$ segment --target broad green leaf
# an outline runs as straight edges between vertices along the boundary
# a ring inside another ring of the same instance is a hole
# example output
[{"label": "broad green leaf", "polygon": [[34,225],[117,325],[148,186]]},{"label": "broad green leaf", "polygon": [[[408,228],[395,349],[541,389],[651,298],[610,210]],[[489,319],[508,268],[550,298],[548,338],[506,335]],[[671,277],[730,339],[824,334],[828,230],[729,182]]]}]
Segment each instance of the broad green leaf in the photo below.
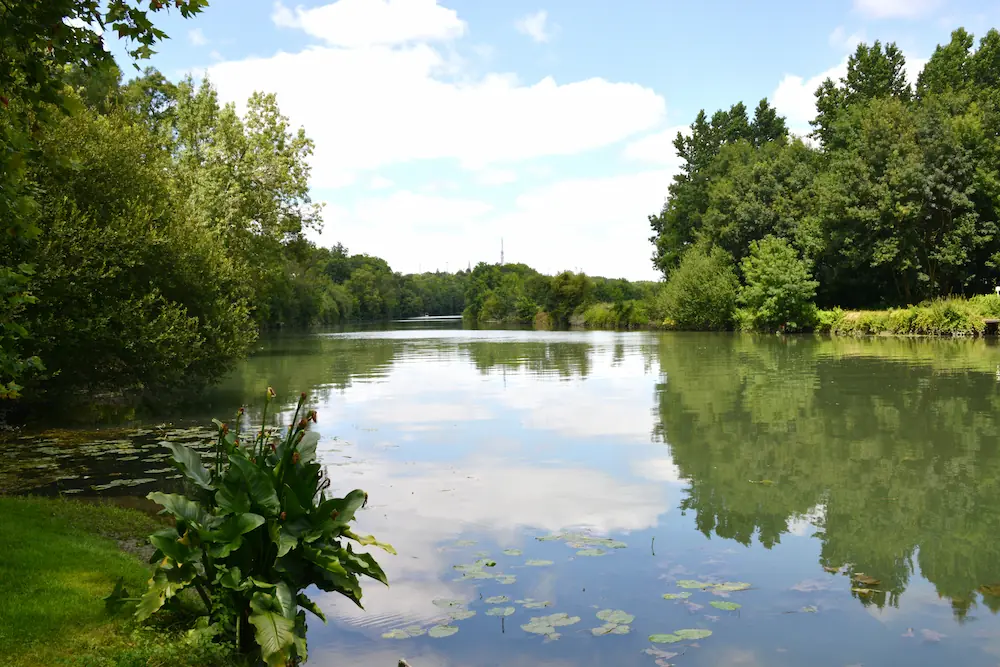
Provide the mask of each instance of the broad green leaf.
[{"label": "broad green leaf", "polygon": [[302,593],[299,593],[296,599],[299,606],[309,611],[322,620],[325,625],[327,620],[321,608],[312,600]]},{"label": "broad green leaf", "polygon": [[585,549],[582,549],[576,552],[576,556],[593,557],[606,555],[607,552],[602,549],[596,548],[589,548]]},{"label": "broad green leaf", "polygon": [[430,629],[427,634],[433,638],[442,638],[450,636],[458,632],[458,627],[446,625],[439,625],[431,628]]},{"label": "broad green leaf", "polygon": [[294,619],[297,612],[297,603],[296,598],[288,584],[282,580],[276,583],[275,592],[275,596],[281,608],[282,614],[287,618]]},{"label": "broad green leaf", "polygon": [[216,501],[222,513],[231,514],[245,513],[250,511],[251,507],[250,503],[250,499],[246,492],[240,489],[231,489],[227,486],[223,486],[216,494]]},{"label": "broad green leaf", "polygon": [[680,593],[670,593],[662,595],[663,599],[672,600],[682,599],[686,599],[692,596],[690,592],[685,591]]},{"label": "broad green leaf", "polygon": [[340,550],[339,554],[341,558],[342,563],[347,570],[359,574],[363,574],[377,580],[388,586],[387,578],[384,572],[372,556],[366,553],[354,553],[349,546],[347,550]]},{"label": "broad green leaf", "polygon": [[285,521],[292,521],[307,514],[294,490],[286,483],[283,488],[282,499],[282,509],[285,515]]},{"label": "broad green leaf", "polygon": [[307,431],[303,437],[302,441],[297,445],[296,450],[300,455],[300,464],[309,464],[315,460],[317,451],[317,447],[320,437],[319,433],[312,431]]},{"label": "broad green leaf", "polygon": [[157,532],[150,536],[150,543],[155,547],[178,563],[183,563],[192,558],[192,551],[189,546],[180,542],[180,537],[175,529],[169,528]]},{"label": "broad green leaf", "polygon": [[597,636],[601,636],[609,634],[618,626],[609,623],[602,626],[596,628],[592,628],[591,631],[592,635]]},{"label": "broad green leaf", "polygon": [[681,588],[692,589],[704,589],[713,586],[713,584],[707,582],[703,582],[695,580],[678,580],[676,583],[677,586]]},{"label": "broad green leaf", "polygon": [[335,498],[327,500],[320,505],[316,512],[317,519],[323,523],[325,532],[331,532],[346,528],[355,517],[355,513],[364,504],[367,494],[361,490],[353,490],[343,498]]},{"label": "broad green leaf", "polygon": [[751,584],[744,582],[726,582],[719,584],[713,584],[712,587],[714,591],[723,592],[735,592],[747,590],[751,588]]},{"label": "broad green leaf", "polygon": [[545,566],[549,566],[553,564],[553,561],[549,560],[537,560],[533,559],[525,562],[525,566],[535,566],[540,567]]},{"label": "broad green leaf", "polygon": [[277,530],[276,540],[273,540],[278,549],[277,556],[279,558],[284,556],[298,544],[298,539],[282,526]]},{"label": "broad green leaf", "polygon": [[499,584],[504,585],[508,585],[512,584],[516,582],[516,575],[508,574],[504,574],[500,575],[495,575],[495,581]]},{"label": "broad green leaf", "polygon": [[401,640],[410,638],[410,635],[405,631],[401,629],[394,629],[387,632],[381,634],[382,639],[394,639]]},{"label": "broad green leaf", "polygon": [[189,562],[180,566],[162,565],[155,571],[150,581],[148,590],[142,597],[137,607],[135,615],[138,621],[144,621],[161,607],[169,599],[192,582],[197,575],[195,568]]},{"label": "broad green leaf", "polygon": [[295,621],[282,615],[281,605],[275,596],[260,592],[256,592],[251,599],[251,613],[249,619],[256,631],[255,638],[261,649],[261,656],[269,667],[284,667],[291,660],[295,643]]},{"label": "broad green leaf", "polygon": [[187,478],[203,489],[213,491],[210,471],[206,468],[200,453],[184,444],[165,442],[164,444],[171,450],[174,463]]},{"label": "broad green leaf", "polygon": [[349,530],[344,530],[343,535],[348,538],[353,540],[364,546],[375,546],[393,555],[397,555],[396,550],[389,544],[380,542],[370,535],[366,536],[360,536]]},{"label": "broad green leaf", "polygon": [[217,577],[218,583],[225,588],[233,590],[244,590],[252,584],[248,581],[243,581],[241,571],[239,567],[234,566],[226,570]]},{"label": "broad green leaf", "polygon": [[674,632],[675,635],[687,640],[697,640],[706,638],[712,635],[712,631],[704,629],[682,629]]},{"label": "broad green leaf", "polygon": [[551,615],[543,617],[533,618],[530,620],[534,621],[538,620],[554,627],[567,626],[580,622],[581,618],[578,616],[570,616],[566,613],[556,613]]},{"label": "broad green leaf", "polygon": [[526,609],[537,609],[549,607],[553,604],[549,601],[537,601],[528,599],[521,601],[515,601],[519,604],[523,604]]},{"label": "broad green leaf", "polygon": [[684,640],[684,638],[675,634],[653,634],[648,637],[648,640],[653,643],[676,643]]},{"label": "broad green leaf", "polygon": [[261,509],[264,515],[268,517],[276,517],[281,511],[280,502],[270,477],[239,453],[229,456],[230,463],[238,472],[246,486],[252,503]]},{"label": "broad green leaf", "polygon": [[472,617],[476,616],[476,611],[464,609],[449,612],[449,617],[453,620],[465,620]]},{"label": "broad green leaf", "polygon": [[734,602],[711,601],[710,605],[716,608],[721,610],[732,611],[740,609],[742,605]]},{"label": "broad green leaf", "polygon": [[145,497],[159,505],[163,506],[165,512],[172,514],[176,519],[181,520],[197,528],[203,527],[212,522],[213,517],[198,503],[180,495],[157,492],[152,492]]},{"label": "broad green leaf", "polygon": [[484,599],[484,603],[493,605],[505,603],[510,601],[510,598],[504,595],[500,595],[498,596],[492,596]]},{"label": "broad green leaf", "polygon": [[505,617],[514,614],[516,610],[515,607],[509,606],[505,607],[493,607],[486,611],[486,615],[491,616],[498,616]]},{"label": "broad green leaf", "polygon": [[505,549],[502,553],[509,556],[521,556],[523,552],[519,549],[511,548],[513,549]]},{"label": "broad green leaf", "polygon": [[611,631],[612,634],[620,635],[629,634],[631,630],[630,625],[616,625]]}]

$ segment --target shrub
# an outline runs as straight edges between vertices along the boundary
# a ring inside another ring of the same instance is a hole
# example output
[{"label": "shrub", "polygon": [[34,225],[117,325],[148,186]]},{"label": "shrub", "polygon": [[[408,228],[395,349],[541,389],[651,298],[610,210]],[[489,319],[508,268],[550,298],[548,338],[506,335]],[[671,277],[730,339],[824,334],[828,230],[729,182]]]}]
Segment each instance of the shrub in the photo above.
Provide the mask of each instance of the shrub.
[{"label": "shrub", "polygon": [[814,300],[818,282],[812,279],[810,262],[799,257],[798,252],[783,239],[768,236],[758,241],[751,242],[749,254],[741,263],[745,284],[740,293],[740,301],[745,308],[740,318],[744,328],[765,331],[796,331],[813,327],[817,318],[817,311]]},{"label": "shrub", "polygon": [[672,271],[660,297],[665,315],[677,328],[701,330],[724,330],[732,326],[739,286],[733,267],[731,257],[724,251],[718,248],[708,250],[696,245],[685,253],[678,267]]},{"label": "shrub", "polygon": [[[305,610],[325,621],[322,610],[302,592],[309,586],[340,593],[360,605],[362,593],[358,579],[361,574],[387,584],[386,576],[371,554],[355,552],[348,540],[394,552],[391,547],[353,533],[348,526],[367,501],[367,493],[356,489],[342,498],[326,498],[329,483],[315,459],[319,434],[306,429],[316,418],[315,410],[300,418],[305,398],[302,393],[290,428],[282,439],[277,429],[262,428],[256,436],[241,439],[239,428],[242,412],[237,417],[235,430],[216,420],[219,432],[209,470],[197,450],[168,442],[175,464],[198,491],[194,497],[154,492],[147,496],[175,518],[176,524],[149,537],[156,550],[152,561],[158,563],[145,594],[137,601],[136,618],[143,621],[172,601],[182,589],[194,588],[208,612],[201,625],[272,667],[298,664],[307,658]],[[120,584],[107,599],[111,606],[129,599]],[[274,393],[269,387],[264,412]]]}]

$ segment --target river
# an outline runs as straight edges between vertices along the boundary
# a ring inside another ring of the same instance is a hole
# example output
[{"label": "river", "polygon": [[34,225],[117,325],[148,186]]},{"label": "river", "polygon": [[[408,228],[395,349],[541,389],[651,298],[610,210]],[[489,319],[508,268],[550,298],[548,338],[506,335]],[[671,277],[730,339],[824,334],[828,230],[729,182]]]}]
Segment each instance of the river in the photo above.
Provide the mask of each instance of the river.
[{"label": "river", "polygon": [[[50,430],[9,444],[0,484],[6,491],[132,497],[173,482],[160,438],[199,440],[198,424],[228,416],[243,402],[256,410],[269,383],[287,408],[304,389],[319,412],[320,450],[338,491],[361,487],[371,495],[358,528],[394,545],[400,555],[378,554],[392,586],[365,583],[365,611],[331,594],[317,596],[331,623],[310,619],[310,665],[394,666],[404,656],[413,667],[546,665],[684,666],[997,666],[1000,654],[1000,347],[983,340],[830,339],[713,334],[497,331],[462,330],[459,323],[424,322],[391,329],[272,338],[196,408],[168,422],[130,423],[127,429]],[[443,638],[422,633],[441,623],[459,631]],[[674,635],[672,643],[650,643],[653,634]],[[472,565],[485,557],[496,566]]]}]

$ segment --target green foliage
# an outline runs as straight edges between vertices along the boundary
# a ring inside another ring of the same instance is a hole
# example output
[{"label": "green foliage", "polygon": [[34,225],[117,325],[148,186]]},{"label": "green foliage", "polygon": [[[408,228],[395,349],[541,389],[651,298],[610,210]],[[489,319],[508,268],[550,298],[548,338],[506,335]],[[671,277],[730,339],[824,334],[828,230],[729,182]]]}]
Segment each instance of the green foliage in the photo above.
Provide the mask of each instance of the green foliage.
[{"label": "green foliage", "polygon": [[749,255],[740,264],[746,283],[740,292],[739,301],[745,309],[740,316],[741,324],[746,328],[761,331],[797,331],[811,328],[816,321],[816,307],[814,301],[817,282],[811,278],[809,262],[799,257],[798,253],[786,240],[772,236],[768,236],[761,240],[751,242]]},{"label": "green foliage", "polygon": [[[183,445],[171,445],[174,463],[197,490],[192,497],[153,492],[149,496],[177,523],[150,536],[157,566],[147,590],[137,602],[136,619],[145,620],[175,599],[181,590],[195,589],[206,607],[208,627],[273,667],[306,661],[306,610],[326,621],[318,606],[301,592],[310,586],[340,593],[360,606],[362,594],[358,576],[366,576],[388,584],[384,573],[370,553],[355,552],[349,540],[363,546],[373,545],[395,554],[391,547],[352,532],[349,525],[367,501],[367,493],[357,489],[341,498],[326,496],[329,485],[315,456],[319,434],[308,430],[308,423],[315,420],[315,410],[304,414],[305,393],[301,396],[291,424],[284,435],[263,425],[257,434],[241,437],[242,412],[237,416],[235,429],[218,421],[218,439],[210,461],[205,462],[199,453]],[[269,387],[262,420],[266,424],[267,407],[274,394]],[[115,603],[127,594],[117,589],[108,600]]]},{"label": "green foliage", "polygon": [[837,81],[826,79],[817,91],[817,114],[812,123],[818,147],[787,139],[775,113],[763,105],[750,123],[741,104],[708,117],[702,110],[692,124],[690,136],[679,136],[675,144],[683,163],[659,215],[650,217],[656,246],[654,262],[668,278],[692,244],[705,240],[728,251],[739,263],[749,252],[750,244],[770,235],[785,239],[812,262],[820,305],[856,308],[899,306],[952,295],[973,295],[991,291],[1000,278],[1000,104],[1000,32],[991,29],[977,44],[966,30],[957,29],[946,45],[939,46],[920,74],[915,90],[906,82],[904,54],[895,44],[861,44],[849,59],[846,75]]},{"label": "green foliage", "polygon": [[877,311],[845,311],[838,309],[818,312],[819,322],[816,327],[817,331],[850,336],[866,336],[883,334],[929,336],[969,336],[982,335],[985,329],[985,319],[1000,317],[1000,298],[995,295],[982,295],[968,299],[957,298],[939,299],[915,306]]},{"label": "green foliage", "polygon": [[709,330],[722,330],[730,328],[735,310],[739,284],[734,271],[731,257],[718,247],[708,250],[701,244],[689,249],[684,255],[678,267],[672,271],[660,297],[663,313],[672,326],[682,329]]}]

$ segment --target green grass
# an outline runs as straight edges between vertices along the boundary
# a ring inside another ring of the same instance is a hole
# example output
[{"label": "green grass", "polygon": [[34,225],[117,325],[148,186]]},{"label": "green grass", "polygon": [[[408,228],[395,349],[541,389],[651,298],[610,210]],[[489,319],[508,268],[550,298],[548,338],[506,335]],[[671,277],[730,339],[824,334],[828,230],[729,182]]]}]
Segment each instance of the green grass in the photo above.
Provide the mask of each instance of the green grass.
[{"label": "green grass", "polygon": [[232,666],[226,648],[162,627],[140,627],[132,622],[127,611],[114,617],[105,610],[102,598],[109,593],[120,576],[132,594],[143,592],[151,570],[136,554],[122,550],[122,543],[133,547],[162,525],[154,516],[112,505],[53,499],[0,497],[0,544],[4,545],[0,561],[0,663],[12,667],[45,666],[102,667]]},{"label": "green grass", "polygon": [[984,334],[984,319],[1000,317],[1000,298],[995,295],[981,295],[967,299],[963,298],[939,299],[915,306],[877,311],[844,311],[839,309],[820,311],[817,331],[837,335],[858,336],[881,335],[938,336],[976,336]]}]

